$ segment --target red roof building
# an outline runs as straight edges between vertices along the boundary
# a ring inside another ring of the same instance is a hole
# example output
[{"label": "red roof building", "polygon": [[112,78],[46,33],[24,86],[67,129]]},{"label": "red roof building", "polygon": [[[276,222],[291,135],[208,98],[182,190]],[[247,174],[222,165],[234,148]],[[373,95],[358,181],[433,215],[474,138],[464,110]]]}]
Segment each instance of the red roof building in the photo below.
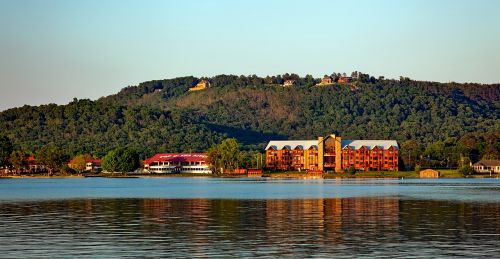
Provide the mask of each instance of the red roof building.
[{"label": "red roof building", "polygon": [[161,153],[153,156],[144,160],[144,169],[150,172],[159,173],[212,173],[208,159],[207,155],[204,153]]}]

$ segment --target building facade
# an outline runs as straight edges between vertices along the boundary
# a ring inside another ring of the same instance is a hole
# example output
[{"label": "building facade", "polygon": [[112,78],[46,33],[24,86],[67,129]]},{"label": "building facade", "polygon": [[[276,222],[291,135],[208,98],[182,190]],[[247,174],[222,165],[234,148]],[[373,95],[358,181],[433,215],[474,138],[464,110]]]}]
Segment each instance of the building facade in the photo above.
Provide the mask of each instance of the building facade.
[{"label": "building facade", "polygon": [[152,157],[148,158],[144,161],[144,170],[153,173],[189,173],[208,174],[212,173],[208,159],[207,155],[203,153],[163,153],[161,154],[157,154]]},{"label": "building facade", "polygon": [[333,134],[326,137],[319,137],[318,140],[298,140],[270,141],[266,148],[266,168],[273,170],[320,171],[337,172],[341,172],[348,168],[353,167],[357,170],[362,171],[398,171],[398,166],[399,146],[395,140],[344,140],[339,136]]},{"label": "building facade", "polygon": [[330,76],[325,75],[321,80],[321,82],[316,85],[320,86],[325,85],[330,85],[334,83],[334,79]]},{"label": "building facade", "polygon": [[100,159],[94,159],[92,160],[86,161],[86,171],[100,171],[102,170],[101,161]]},{"label": "building facade", "polygon": [[500,160],[482,160],[472,165],[473,169],[478,173],[500,173]]},{"label": "building facade", "polygon": [[352,77],[342,76],[340,78],[339,76],[338,83],[342,84],[349,83],[352,81]]}]

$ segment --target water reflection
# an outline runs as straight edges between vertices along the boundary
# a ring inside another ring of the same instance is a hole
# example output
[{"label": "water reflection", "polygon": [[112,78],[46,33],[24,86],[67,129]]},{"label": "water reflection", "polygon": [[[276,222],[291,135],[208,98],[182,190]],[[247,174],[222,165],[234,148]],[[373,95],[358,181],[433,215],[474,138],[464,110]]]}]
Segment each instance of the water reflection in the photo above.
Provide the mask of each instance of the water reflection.
[{"label": "water reflection", "polygon": [[460,255],[470,257],[484,256],[493,257],[500,254],[500,203],[472,203],[419,200],[406,200],[395,197],[380,198],[363,198],[280,200],[140,199],[97,199],[10,203],[0,203],[0,252],[7,257],[61,256],[68,257],[78,256],[101,257],[123,256],[192,257],[209,257],[215,255],[230,257],[262,257],[349,256],[419,256],[428,257]]}]

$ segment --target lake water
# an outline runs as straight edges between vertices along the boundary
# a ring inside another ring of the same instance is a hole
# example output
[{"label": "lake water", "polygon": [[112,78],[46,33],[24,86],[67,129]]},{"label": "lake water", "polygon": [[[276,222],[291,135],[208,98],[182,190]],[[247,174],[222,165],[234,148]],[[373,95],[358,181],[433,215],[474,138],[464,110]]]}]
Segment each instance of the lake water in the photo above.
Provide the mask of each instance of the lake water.
[{"label": "lake water", "polygon": [[500,179],[362,180],[292,180],[258,179],[182,178],[146,178],[128,179],[89,178],[85,179],[0,179],[0,257],[18,258],[35,257],[89,257],[93,258],[126,257],[288,257],[292,258],[315,257],[423,257],[476,257],[495,258],[500,256]]}]

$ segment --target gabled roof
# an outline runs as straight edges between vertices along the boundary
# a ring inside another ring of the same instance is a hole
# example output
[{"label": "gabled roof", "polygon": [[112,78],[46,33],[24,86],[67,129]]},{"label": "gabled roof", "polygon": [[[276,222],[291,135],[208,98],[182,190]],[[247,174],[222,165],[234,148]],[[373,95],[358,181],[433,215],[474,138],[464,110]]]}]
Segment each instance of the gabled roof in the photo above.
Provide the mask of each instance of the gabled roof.
[{"label": "gabled roof", "polygon": [[144,160],[144,164],[149,164],[153,162],[204,162],[208,159],[206,154],[204,153],[161,153],[153,156]]},{"label": "gabled roof", "polygon": [[348,146],[353,148],[355,149],[359,149],[364,146],[366,148],[370,150],[377,146],[380,148],[385,150],[390,148],[392,146],[398,150],[399,150],[399,147],[396,140],[342,140],[341,145],[342,149]]},{"label": "gabled roof", "polygon": [[318,140],[281,140],[277,141],[270,141],[266,147],[265,150],[267,150],[272,147],[273,148],[277,150],[282,150],[280,149],[286,148],[292,150],[298,147],[299,149],[306,150],[311,148],[312,147],[316,149],[318,148]]},{"label": "gabled roof", "polygon": [[[389,149],[392,145],[396,150],[400,150],[398,144],[396,140],[342,140],[341,144],[341,148],[350,147],[354,149],[359,149],[364,146],[366,149],[371,150],[377,146],[384,150]],[[305,150],[311,147],[318,148],[318,140],[282,140],[278,141],[270,141],[264,150],[268,150],[271,147],[278,150],[285,148],[292,150],[298,147],[301,149]]]},{"label": "gabled roof", "polygon": [[500,166],[500,160],[481,160],[476,163],[472,165],[474,166],[478,166],[482,165],[483,166],[487,166],[491,167],[492,166]]}]

